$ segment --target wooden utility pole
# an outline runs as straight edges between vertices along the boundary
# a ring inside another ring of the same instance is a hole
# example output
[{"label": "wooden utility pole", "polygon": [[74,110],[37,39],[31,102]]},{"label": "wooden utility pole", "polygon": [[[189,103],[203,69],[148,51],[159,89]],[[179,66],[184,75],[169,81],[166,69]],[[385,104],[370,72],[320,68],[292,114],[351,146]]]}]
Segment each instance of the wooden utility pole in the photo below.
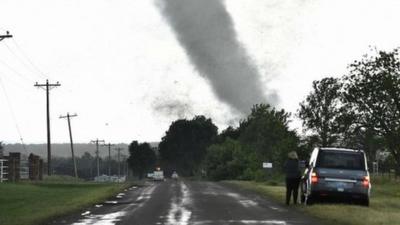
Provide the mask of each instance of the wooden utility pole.
[{"label": "wooden utility pole", "polygon": [[124,149],[120,147],[114,149],[118,151],[118,177],[121,177],[121,172],[120,157],[120,151]]},{"label": "wooden utility pole", "polygon": [[75,117],[78,115],[76,114],[70,115],[68,112],[66,116],[62,116],[58,117],[61,119],[62,118],[67,118],[69,131],[70,141],[70,145],[71,149],[72,157],[74,168],[74,173],[76,178],[78,178],[78,175],[76,161],[74,154],[73,144],[72,133],[71,127],[70,120],[71,117]]},{"label": "wooden utility pole", "polygon": [[9,31],[6,31],[6,35],[0,35],[0,41],[1,41],[6,38],[12,38],[13,36],[9,34]]},{"label": "wooden utility pole", "polygon": [[92,140],[91,143],[95,143],[96,145],[96,157],[97,161],[96,159],[97,163],[97,176],[101,175],[100,174],[99,163],[99,142],[105,143],[104,142],[104,140],[103,140],[95,139],[97,140]]},{"label": "wooden utility pole", "polygon": [[108,160],[108,175],[111,176],[111,146],[114,146],[114,144],[109,143],[102,146],[108,146],[108,151],[109,155]]},{"label": "wooden utility pole", "polygon": [[50,84],[47,79],[45,84],[38,84],[36,81],[35,87],[47,87],[45,88],[46,92],[46,99],[47,117],[47,144],[48,162],[48,174],[50,177],[52,173],[51,170],[51,147],[50,128],[50,118],[49,99],[49,92],[52,88],[57,87],[62,85],[58,82],[55,84]]}]

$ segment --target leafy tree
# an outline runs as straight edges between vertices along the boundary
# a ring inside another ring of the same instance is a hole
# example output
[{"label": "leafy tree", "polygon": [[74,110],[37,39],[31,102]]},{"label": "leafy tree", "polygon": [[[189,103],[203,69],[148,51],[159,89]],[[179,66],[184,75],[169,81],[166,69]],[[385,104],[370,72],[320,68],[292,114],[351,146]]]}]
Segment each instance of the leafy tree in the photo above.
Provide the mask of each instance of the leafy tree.
[{"label": "leafy tree", "polygon": [[328,77],[318,81],[314,81],[312,85],[313,89],[303,102],[300,103],[300,108],[298,111],[298,116],[303,122],[303,126],[312,131],[319,139],[319,144],[323,146],[330,146],[338,141],[341,132],[340,125],[344,125],[349,123],[344,123],[346,118],[340,118],[340,115],[346,115],[342,112],[340,99],[341,93],[341,87],[342,85],[337,78]]},{"label": "leafy tree", "polygon": [[74,176],[73,171],[72,157],[53,157],[52,160],[52,165],[53,173],[57,175],[63,175]]},{"label": "leafy tree", "polygon": [[320,137],[317,135],[308,135],[300,138],[300,145],[299,143],[298,157],[301,159],[309,160],[311,153],[315,147],[316,147],[320,145]]},{"label": "leafy tree", "polygon": [[208,177],[214,180],[231,179],[239,179],[243,176],[243,171],[247,168],[249,164],[248,155],[247,153],[251,154],[251,152],[245,150],[239,141],[228,138],[223,142],[224,143],[211,145],[208,149],[203,165]]},{"label": "leafy tree", "polygon": [[97,175],[95,170],[96,168],[95,161],[96,159],[88,152],[84,152],[84,154],[80,157],[77,158],[78,176],[85,179],[90,179],[96,176]]},{"label": "leafy tree", "polygon": [[237,140],[239,138],[240,134],[240,130],[238,128],[234,128],[231,126],[229,126],[218,135],[215,142],[218,143],[223,143],[226,139],[231,138],[229,139]]},{"label": "leafy tree", "polygon": [[206,153],[206,149],[213,141],[217,134],[217,127],[212,123],[211,119],[208,119],[203,116],[196,116],[191,120],[181,119],[173,122],[166,133],[159,145],[159,152],[162,161],[183,175],[193,175],[198,169]]},{"label": "leafy tree", "polygon": [[154,168],[156,161],[156,155],[149,144],[145,142],[146,143],[140,143],[140,145],[137,141],[133,141],[129,146],[129,151],[130,155],[128,159],[128,163],[134,174],[138,175],[139,179],[142,179],[146,173],[150,171]]},{"label": "leafy tree", "polygon": [[381,136],[377,135],[375,131],[371,129],[363,127],[357,127],[357,129],[352,130],[352,132],[347,133],[345,138],[342,143],[344,146],[355,149],[360,149],[364,150],[367,155],[369,162],[376,161],[376,155],[378,151],[384,151],[385,149],[385,142],[383,138]]},{"label": "leafy tree", "polygon": [[260,180],[265,179],[266,174],[262,166],[262,162],[273,162],[275,171],[279,171],[287,157],[287,152],[295,150],[299,152],[299,146],[300,142],[299,139],[294,131],[289,130],[288,126],[290,114],[282,110],[277,110],[266,103],[252,106],[251,113],[245,120],[241,121],[240,125],[237,129],[229,127],[218,136],[218,141],[209,147],[203,165],[209,178],[217,180],[226,179]]},{"label": "leafy tree", "polygon": [[362,127],[371,130],[379,136],[383,137],[386,145],[392,154],[397,164],[397,171],[400,172],[400,62],[398,49],[388,52],[384,51],[380,51],[373,55],[366,55],[360,61],[356,61],[349,66],[350,70],[349,74],[345,76],[344,93],[344,101],[348,111],[354,113],[355,123],[355,127]]},{"label": "leafy tree", "polygon": [[[269,105],[267,103],[253,106],[251,113],[246,120],[242,121],[239,128],[240,132],[239,140],[242,144],[246,145],[256,153],[258,158],[262,162],[267,161],[274,162],[276,169],[283,165],[289,151],[298,150],[299,139],[294,131],[289,130],[288,126],[290,114],[283,110],[277,110]],[[256,166],[260,169],[261,163]]]}]

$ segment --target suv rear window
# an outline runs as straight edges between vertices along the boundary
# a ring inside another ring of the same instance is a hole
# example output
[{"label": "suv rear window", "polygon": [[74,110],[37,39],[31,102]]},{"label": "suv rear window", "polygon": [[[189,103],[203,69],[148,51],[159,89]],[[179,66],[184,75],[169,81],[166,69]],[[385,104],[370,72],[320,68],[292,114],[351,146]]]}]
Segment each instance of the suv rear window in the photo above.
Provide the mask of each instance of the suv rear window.
[{"label": "suv rear window", "polygon": [[318,155],[318,157],[316,167],[329,168],[339,169],[360,170],[365,170],[365,165],[364,156],[362,152],[351,152],[337,151],[333,151],[321,150]]}]

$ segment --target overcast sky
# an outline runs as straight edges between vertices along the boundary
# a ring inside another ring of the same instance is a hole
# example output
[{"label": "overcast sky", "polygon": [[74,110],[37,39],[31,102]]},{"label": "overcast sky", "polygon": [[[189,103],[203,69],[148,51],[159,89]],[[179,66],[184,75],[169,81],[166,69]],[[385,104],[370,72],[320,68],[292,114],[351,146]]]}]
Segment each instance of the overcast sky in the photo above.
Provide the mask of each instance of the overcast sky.
[{"label": "overcast sky", "polygon": [[[295,114],[299,104],[311,89],[311,81],[328,76],[340,76],[346,72],[346,66],[369,51],[369,46],[389,50],[400,46],[400,1],[354,1],[232,0],[193,0],[187,1],[154,0],[1,0],[0,5],[0,34],[4,34],[8,29],[14,38],[0,41],[0,113],[0,140],[7,143],[20,142],[20,135],[26,143],[46,143],[46,113],[45,91],[33,86],[35,82],[44,83],[47,78],[52,83],[59,81],[62,85],[50,91],[52,142],[69,142],[67,120],[57,118],[69,112],[79,114],[72,121],[74,142],[86,143],[95,138],[103,139],[108,142],[157,141],[164,135],[171,122],[179,118],[191,118],[196,114],[202,114],[212,118],[220,131],[230,125],[237,125],[237,121],[247,113],[253,103],[265,101]],[[299,122],[294,122],[291,128],[299,128]]]}]

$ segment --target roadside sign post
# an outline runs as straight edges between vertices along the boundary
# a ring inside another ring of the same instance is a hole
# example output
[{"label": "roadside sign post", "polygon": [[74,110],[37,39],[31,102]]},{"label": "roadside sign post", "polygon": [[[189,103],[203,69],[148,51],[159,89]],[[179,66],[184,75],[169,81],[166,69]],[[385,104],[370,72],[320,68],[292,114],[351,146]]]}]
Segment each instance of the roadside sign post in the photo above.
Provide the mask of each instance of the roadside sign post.
[{"label": "roadside sign post", "polygon": [[263,162],[263,168],[270,169],[274,168],[273,167],[273,164],[270,162]]},{"label": "roadside sign post", "polygon": [[269,178],[270,178],[272,173],[273,163],[271,162],[263,162],[262,167],[265,169],[266,173],[266,177]]}]

